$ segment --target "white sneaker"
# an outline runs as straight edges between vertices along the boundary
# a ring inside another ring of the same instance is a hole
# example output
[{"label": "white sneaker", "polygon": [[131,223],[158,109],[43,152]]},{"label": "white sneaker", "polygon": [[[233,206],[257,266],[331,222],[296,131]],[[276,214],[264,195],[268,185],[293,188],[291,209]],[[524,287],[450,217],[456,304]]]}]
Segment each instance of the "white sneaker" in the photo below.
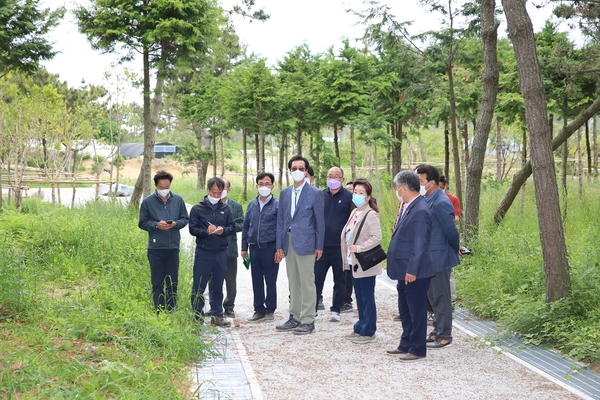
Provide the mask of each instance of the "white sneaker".
[{"label": "white sneaker", "polygon": [[352,332],[343,336],[345,337],[343,338],[350,340],[352,340],[361,336],[358,333]]},{"label": "white sneaker", "polygon": [[339,312],[331,311],[330,316],[330,322],[339,322],[341,321],[340,314]]}]

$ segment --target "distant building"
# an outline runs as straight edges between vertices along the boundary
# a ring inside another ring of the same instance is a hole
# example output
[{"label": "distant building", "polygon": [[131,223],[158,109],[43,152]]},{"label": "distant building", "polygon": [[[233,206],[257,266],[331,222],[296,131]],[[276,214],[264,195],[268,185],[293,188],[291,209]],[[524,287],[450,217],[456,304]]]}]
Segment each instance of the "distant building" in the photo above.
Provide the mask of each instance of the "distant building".
[{"label": "distant building", "polygon": [[[123,157],[128,158],[132,158],[141,157],[143,154],[144,143],[123,143],[120,147],[120,153]],[[167,156],[175,154],[180,151],[180,148],[177,146],[167,142],[161,142],[155,144],[154,149],[154,158],[163,158]]]}]

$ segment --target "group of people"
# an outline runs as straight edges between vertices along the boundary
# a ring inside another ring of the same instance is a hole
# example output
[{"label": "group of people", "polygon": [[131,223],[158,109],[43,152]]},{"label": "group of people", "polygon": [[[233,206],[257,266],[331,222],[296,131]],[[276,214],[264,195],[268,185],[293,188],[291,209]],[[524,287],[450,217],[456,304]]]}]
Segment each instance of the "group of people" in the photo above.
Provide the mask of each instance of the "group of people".
[{"label": "group of people", "polygon": [[[382,264],[364,267],[357,256],[380,245],[382,238],[379,212],[371,184],[365,179],[358,179],[344,186],[343,169],[334,166],[327,172],[327,189],[321,190],[311,185],[309,160],[297,154],[289,160],[287,166],[294,184],[282,190],[278,200],[272,195],[275,177],[267,171],[256,176],[257,197],[249,202],[244,216],[241,205],[228,197],[230,182],[221,178],[210,178],[207,183],[207,195],[191,209],[189,216],[182,198],[170,191],[171,174],[159,170],[154,178],[156,192],[143,200],[138,226],[148,232],[148,248],[154,304],[158,312],[176,307],[177,273],[179,261],[179,230],[188,225],[190,234],[196,237],[191,302],[195,317],[204,320],[205,292],[208,284],[211,323],[217,326],[231,326],[226,317],[234,317],[238,252],[235,233],[241,231],[241,257],[249,262],[253,289],[253,313],[248,322],[273,321],[277,303],[277,279],[280,262],[285,258],[289,289],[289,317],[274,328],[278,331],[302,335],[313,332],[326,275],[331,267],[334,285],[329,321],[340,322],[342,312],[352,310],[351,294],[354,287],[358,318],[347,338],[354,343],[364,344],[376,341],[377,315],[375,299],[376,276],[382,274]],[[425,359],[427,348],[442,348],[452,343],[452,316],[451,271],[459,262],[459,237],[455,219],[455,210],[449,198],[440,187],[440,174],[433,165],[421,165],[414,171],[400,171],[393,181],[400,204],[387,255],[387,273],[397,284],[399,317],[403,330],[399,345],[386,353],[398,356],[404,363]],[[427,308],[434,310],[433,330],[427,333]],[[227,297],[223,299],[223,281],[226,285]]]}]

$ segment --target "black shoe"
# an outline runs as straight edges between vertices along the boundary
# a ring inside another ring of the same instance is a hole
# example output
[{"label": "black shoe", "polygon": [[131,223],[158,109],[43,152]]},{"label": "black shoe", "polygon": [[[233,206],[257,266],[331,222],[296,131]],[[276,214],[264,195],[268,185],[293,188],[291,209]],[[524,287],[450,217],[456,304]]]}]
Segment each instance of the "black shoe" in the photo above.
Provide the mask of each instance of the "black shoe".
[{"label": "black shoe", "polygon": [[229,309],[224,311],[224,315],[229,318],[235,318],[235,314],[233,310],[234,309]]},{"label": "black shoe", "polygon": [[311,333],[314,331],[314,323],[308,324],[304,324],[302,323],[292,330],[295,335],[303,335]]},{"label": "black shoe", "polygon": [[433,349],[437,349],[445,347],[451,344],[452,342],[452,340],[444,339],[437,339],[436,341],[432,342],[426,344],[427,348]]},{"label": "black shoe", "polygon": [[212,316],[211,319],[211,325],[221,327],[230,327],[231,325],[231,323],[225,319],[222,315],[218,315],[216,316]]},{"label": "black shoe", "polygon": [[348,303],[344,303],[340,310],[341,313],[346,313],[354,311],[352,305]]},{"label": "black shoe", "polygon": [[396,355],[405,354],[408,352],[398,349],[400,348],[394,348],[396,349],[387,350],[386,353],[390,355]]},{"label": "black shoe", "polygon": [[324,304],[321,298],[318,302],[317,306],[317,310],[325,310]]},{"label": "black shoe", "polygon": [[292,330],[300,325],[300,322],[296,320],[291,316],[290,315],[290,319],[283,324],[279,325],[276,326],[276,330],[282,332],[288,331],[292,331]]}]

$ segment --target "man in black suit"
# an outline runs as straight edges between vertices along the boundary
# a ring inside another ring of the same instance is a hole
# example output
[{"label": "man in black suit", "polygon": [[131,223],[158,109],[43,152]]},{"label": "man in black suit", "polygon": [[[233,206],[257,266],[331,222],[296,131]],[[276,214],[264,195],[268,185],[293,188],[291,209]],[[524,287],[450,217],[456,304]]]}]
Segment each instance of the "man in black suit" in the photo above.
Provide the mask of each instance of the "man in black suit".
[{"label": "man in black suit", "polygon": [[387,255],[387,271],[390,278],[398,281],[397,286],[399,301],[401,322],[403,327],[402,335],[398,347],[392,350],[387,350],[388,354],[398,355],[401,362],[408,362],[424,360],[426,356],[427,310],[427,294],[431,278],[433,274],[433,262],[430,250],[430,242],[432,222],[429,207],[424,198],[420,194],[419,176],[413,171],[401,171],[394,178],[394,182],[398,199],[404,203],[398,223],[393,233]]}]

